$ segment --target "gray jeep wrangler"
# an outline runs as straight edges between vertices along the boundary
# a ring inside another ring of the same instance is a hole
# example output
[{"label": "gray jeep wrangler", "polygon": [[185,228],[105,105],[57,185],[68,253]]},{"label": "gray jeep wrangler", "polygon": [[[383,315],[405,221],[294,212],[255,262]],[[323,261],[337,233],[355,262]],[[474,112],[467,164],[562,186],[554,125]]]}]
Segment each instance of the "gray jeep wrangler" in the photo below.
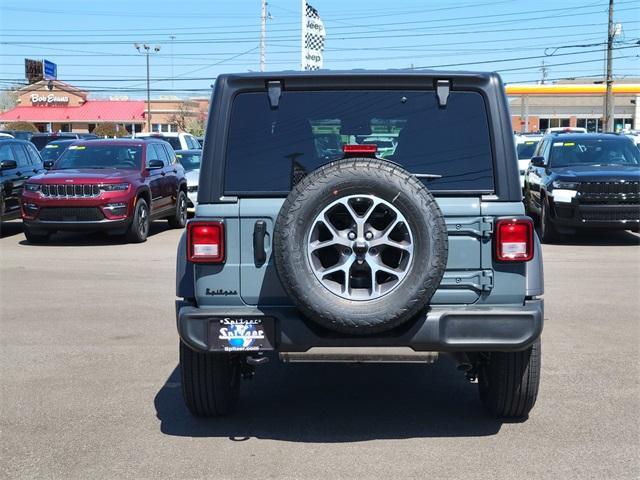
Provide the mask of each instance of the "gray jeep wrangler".
[{"label": "gray jeep wrangler", "polygon": [[[481,401],[498,417],[525,418],[535,403],[540,377],[540,336],[543,324],[543,285],[541,252],[531,219],[524,215],[517,160],[507,103],[500,77],[492,73],[389,71],[355,71],[347,72],[301,72],[225,75],[217,77],[208,119],[195,218],[189,222],[178,247],[176,308],[183,393],[188,410],[200,417],[230,413],[237,401],[241,379],[252,375],[255,367],[274,357],[286,362],[433,362],[442,354],[450,355],[470,380],[478,383]],[[376,144],[377,139],[386,146],[382,153]]]}]

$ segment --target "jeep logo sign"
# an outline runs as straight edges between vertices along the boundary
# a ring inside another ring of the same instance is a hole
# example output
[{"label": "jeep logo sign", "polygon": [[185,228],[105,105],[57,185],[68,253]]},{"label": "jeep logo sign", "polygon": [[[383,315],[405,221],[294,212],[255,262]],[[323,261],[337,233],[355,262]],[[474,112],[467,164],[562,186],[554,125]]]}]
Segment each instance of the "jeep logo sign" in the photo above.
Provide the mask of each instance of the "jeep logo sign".
[{"label": "jeep logo sign", "polygon": [[32,105],[45,105],[45,106],[57,104],[66,104],[70,101],[68,96],[59,96],[51,93],[47,95],[40,95],[35,93],[31,95],[31,99]]}]

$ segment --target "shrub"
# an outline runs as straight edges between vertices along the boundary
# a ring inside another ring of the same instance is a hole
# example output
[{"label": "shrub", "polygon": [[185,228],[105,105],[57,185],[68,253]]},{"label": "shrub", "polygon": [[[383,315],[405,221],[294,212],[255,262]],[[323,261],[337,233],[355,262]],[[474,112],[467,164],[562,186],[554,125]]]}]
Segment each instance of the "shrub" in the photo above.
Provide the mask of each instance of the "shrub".
[{"label": "shrub", "polygon": [[120,137],[128,135],[128,133],[124,125],[113,123],[101,123],[96,126],[92,133],[100,137]]},{"label": "shrub", "polygon": [[19,131],[25,131],[29,132],[36,133],[39,131],[38,129],[33,123],[20,121],[21,122],[15,122],[7,124],[7,129]]}]

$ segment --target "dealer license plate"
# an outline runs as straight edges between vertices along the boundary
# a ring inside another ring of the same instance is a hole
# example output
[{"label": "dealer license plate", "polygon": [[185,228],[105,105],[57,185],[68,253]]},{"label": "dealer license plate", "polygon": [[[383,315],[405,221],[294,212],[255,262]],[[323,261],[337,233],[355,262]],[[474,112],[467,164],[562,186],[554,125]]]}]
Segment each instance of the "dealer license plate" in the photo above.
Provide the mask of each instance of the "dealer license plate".
[{"label": "dealer license plate", "polygon": [[210,320],[209,337],[209,342],[212,350],[229,352],[240,351],[258,351],[273,350],[274,324],[273,318],[267,317],[223,317]]}]

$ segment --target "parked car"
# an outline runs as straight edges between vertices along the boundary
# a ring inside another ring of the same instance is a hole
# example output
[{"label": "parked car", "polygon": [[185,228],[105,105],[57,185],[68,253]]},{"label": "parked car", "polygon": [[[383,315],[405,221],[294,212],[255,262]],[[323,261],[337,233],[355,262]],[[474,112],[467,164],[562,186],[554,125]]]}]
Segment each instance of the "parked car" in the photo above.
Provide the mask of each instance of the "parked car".
[{"label": "parked car", "polygon": [[194,213],[197,205],[197,200],[200,166],[202,154],[202,150],[178,150],[176,153],[177,160],[182,165],[185,170],[185,176],[187,180],[187,211],[190,213]]},{"label": "parked car", "polygon": [[524,188],[524,179],[526,171],[529,165],[530,160],[539,142],[543,136],[538,134],[524,134],[515,136],[518,160],[520,179],[521,187]]},{"label": "parked car", "polygon": [[193,135],[181,132],[165,132],[167,133],[153,132],[150,133],[147,132],[143,133],[136,133],[134,138],[153,138],[165,140],[167,142],[176,150],[184,150],[201,149],[201,146]]},{"label": "parked car", "polygon": [[628,138],[640,149],[640,133],[638,132],[634,132],[632,133],[625,133],[625,135]]},{"label": "parked car", "polygon": [[363,144],[376,145],[378,154],[382,158],[386,158],[392,156],[395,152],[397,144],[397,139],[390,137],[366,137],[357,143]]},{"label": "parked car", "polygon": [[53,141],[49,143],[40,151],[43,161],[45,168],[50,168],[53,164],[66,149],[68,147],[78,140],[76,139],[69,139],[67,140],[59,140]]},{"label": "parked car", "polygon": [[551,127],[546,129],[544,133],[546,134],[555,133],[588,133],[587,129],[583,127]]},{"label": "parked car", "polygon": [[[256,73],[217,76],[200,172],[197,210],[178,246],[176,310],[184,402],[195,416],[214,416],[229,413],[236,404],[241,379],[270,358],[262,355],[267,350],[284,362],[434,362],[440,354],[451,354],[470,380],[478,382],[480,397],[491,412],[501,417],[526,418],[535,403],[540,377],[540,336],[543,324],[542,258],[531,218],[525,215],[518,175],[516,153],[502,80],[494,73],[417,71]],[[382,120],[398,127],[397,147],[392,159],[380,159],[375,145],[344,143],[335,158],[319,157],[314,138],[326,124],[337,124],[344,139],[365,135]]]},{"label": "parked car", "polygon": [[30,140],[36,147],[40,151],[49,143],[53,141],[67,139],[80,139],[80,135],[76,133],[66,132],[59,132],[57,133],[37,133],[33,134]]},{"label": "parked car", "polygon": [[24,140],[30,140],[33,133],[28,131],[12,130],[0,130],[0,133],[8,134],[17,139]]},{"label": "parked car", "polygon": [[541,237],[544,242],[553,242],[561,234],[571,234],[583,228],[629,229],[638,231],[640,223],[640,152],[626,136],[615,134],[551,134],[545,136],[537,147],[526,174],[524,201],[528,212],[540,219]]},{"label": "parked car", "polygon": [[80,140],[69,146],[46,173],[32,177],[25,185],[21,203],[25,237],[32,243],[45,242],[54,231],[108,230],[114,233],[124,233],[130,242],[144,242],[148,236],[151,220],[167,219],[173,228],[183,228],[186,221],[186,181],[183,167],[177,163],[175,155],[170,145],[163,141],[123,140],[108,139],[104,140]]},{"label": "parked car", "polygon": [[20,209],[19,202],[24,183],[34,176],[44,171],[42,159],[35,147],[28,141],[3,137],[0,141],[0,176],[1,180],[0,199],[0,221],[10,220],[20,217]]}]

